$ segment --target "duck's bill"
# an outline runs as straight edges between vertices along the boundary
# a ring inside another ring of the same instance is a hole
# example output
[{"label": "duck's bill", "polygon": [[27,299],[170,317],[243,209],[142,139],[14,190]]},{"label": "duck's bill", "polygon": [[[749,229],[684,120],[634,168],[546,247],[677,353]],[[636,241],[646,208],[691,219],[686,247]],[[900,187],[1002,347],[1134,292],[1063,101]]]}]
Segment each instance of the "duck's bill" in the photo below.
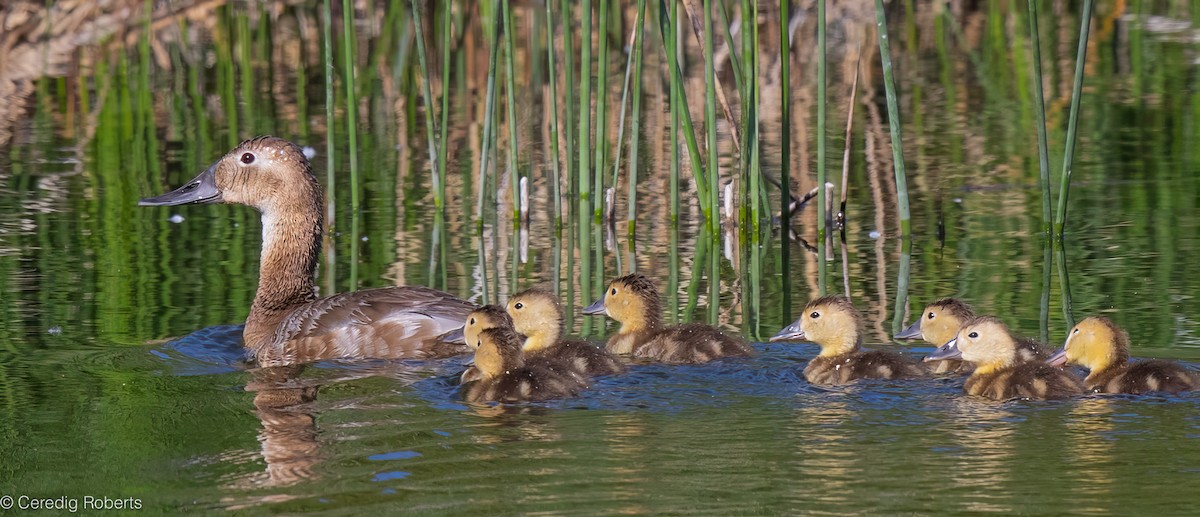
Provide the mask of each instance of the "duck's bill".
[{"label": "duck's bill", "polygon": [[946,343],[924,358],[925,362],[944,360],[961,359],[962,355],[957,345],[957,339],[955,338]]},{"label": "duck's bill", "polygon": [[914,322],[893,336],[894,340],[905,340],[921,338],[922,336],[920,326],[921,320],[919,319]]},{"label": "duck's bill", "polygon": [[438,337],[439,342],[455,344],[467,344],[465,339],[464,328],[466,327],[461,327],[446,333]]},{"label": "duck's bill", "polygon": [[173,191],[158,196],[142,199],[138,202],[138,206],[172,206],[188,204],[217,203],[222,202],[222,195],[216,184],[215,175],[216,163],[208,169],[184,185]]},{"label": "duck's bill", "polygon": [[597,315],[605,313],[605,306],[604,299],[602,298],[581,310],[582,314],[589,315]]},{"label": "duck's bill", "polygon": [[780,331],[768,340],[772,342],[787,341],[802,341],[806,339],[805,333],[800,327],[800,322],[799,320]]},{"label": "duck's bill", "polygon": [[1057,367],[1062,367],[1066,365],[1067,361],[1067,353],[1065,348],[1059,350],[1049,358],[1046,360],[1046,364]]}]

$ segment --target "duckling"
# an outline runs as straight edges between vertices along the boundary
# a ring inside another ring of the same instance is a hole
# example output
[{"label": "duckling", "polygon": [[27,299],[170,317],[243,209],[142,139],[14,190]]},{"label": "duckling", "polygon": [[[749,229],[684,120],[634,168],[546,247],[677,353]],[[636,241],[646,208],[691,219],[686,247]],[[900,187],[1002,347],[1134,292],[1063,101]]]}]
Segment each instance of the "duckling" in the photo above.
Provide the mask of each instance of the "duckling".
[{"label": "duckling", "polygon": [[[495,328],[508,329],[514,329],[513,321],[505,309],[497,305],[484,305],[472,311],[468,315],[462,327],[442,336],[441,340],[445,342],[452,342],[463,341],[473,349],[477,349],[480,334],[483,330]],[[473,365],[468,367],[460,375],[459,383],[464,384],[481,379],[482,375],[477,366]]]},{"label": "duckling", "polygon": [[608,340],[606,347],[610,353],[648,359],[671,364],[691,364],[704,363],[722,357],[753,355],[753,350],[741,339],[729,336],[715,328],[704,324],[688,324],[664,327],[661,321],[661,300],[657,289],[651,280],[641,274],[631,274],[614,279],[608,285],[604,297],[582,310],[583,314],[606,314],[621,324],[620,330]]},{"label": "duckling", "polygon": [[[962,324],[976,316],[971,306],[962,300],[955,298],[944,298],[931,303],[925,307],[921,317],[893,337],[898,340],[921,338],[932,345],[941,346],[955,337]],[[1035,340],[1028,338],[1017,338],[1018,352],[1022,361],[1044,360],[1050,356],[1049,350]],[[962,361],[948,360],[931,362],[930,367],[934,373],[970,373],[973,369],[972,364]]]},{"label": "duckling", "polygon": [[592,376],[622,373],[626,368],[615,356],[585,341],[579,340],[559,340],[562,327],[562,308],[557,297],[547,290],[533,288],[514,295],[507,301],[507,311],[517,332],[526,336],[523,346],[523,350],[527,357],[545,357],[571,365],[572,369],[586,376]]},{"label": "duckling", "polygon": [[507,403],[549,400],[574,396],[588,386],[577,375],[526,363],[521,349],[523,338],[512,329],[497,327],[480,331],[475,342],[475,364],[480,373],[480,379],[462,386],[463,398],[469,402],[496,402]]},{"label": "duckling", "polygon": [[1081,366],[1091,371],[1084,381],[1087,391],[1095,393],[1115,393],[1138,394],[1159,391],[1175,394],[1184,391],[1195,390],[1200,383],[1197,373],[1173,362],[1162,360],[1147,360],[1129,364],[1129,338],[1127,333],[1108,318],[1093,316],[1082,320],[1072,330],[1065,341],[1063,348],[1046,362],[1054,367],[1072,364]]},{"label": "duckling", "polygon": [[845,384],[860,378],[891,379],[923,376],[926,372],[924,368],[893,352],[861,349],[859,329],[861,325],[861,317],[847,296],[831,295],[812,300],[805,307],[801,318],[772,337],[770,341],[785,341],[802,340],[814,342],[822,348],[819,355],[810,361],[804,370],[805,378],[814,384],[831,385]]},{"label": "duckling", "polygon": [[926,361],[958,359],[973,363],[976,367],[964,384],[964,390],[967,394],[986,397],[996,400],[1005,400],[1013,398],[1048,399],[1063,399],[1082,394],[1083,386],[1079,379],[1062,370],[1038,361],[1022,361],[1019,353],[1017,340],[1013,337],[1004,323],[993,317],[984,316],[974,318],[964,323],[955,337],[927,357]]},{"label": "duckling", "polygon": [[385,359],[438,356],[469,352],[465,346],[445,346],[436,338],[458,326],[475,305],[446,293],[422,287],[404,286],[370,289],[318,298],[313,276],[318,262],[323,229],[324,195],[300,146],[279,138],[263,136],[246,140],[185,185],[169,193],[138,201],[140,206],[165,206],[218,203],[249,205],[261,212],[263,240],[257,291],[243,330],[244,344],[262,367],[296,364],[325,359]]}]

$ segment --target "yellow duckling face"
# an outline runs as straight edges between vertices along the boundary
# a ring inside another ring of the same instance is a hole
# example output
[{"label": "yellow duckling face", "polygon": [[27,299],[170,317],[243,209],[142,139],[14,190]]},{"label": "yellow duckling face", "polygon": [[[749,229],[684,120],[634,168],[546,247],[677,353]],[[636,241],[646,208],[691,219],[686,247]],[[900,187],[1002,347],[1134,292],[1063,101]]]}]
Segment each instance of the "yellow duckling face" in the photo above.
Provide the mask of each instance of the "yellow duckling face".
[{"label": "yellow duckling face", "polygon": [[548,291],[541,289],[530,289],[512,296],[508,301],[506,309],[508,314],[512,319],[514,329],[519,333],[528,337],[525,344],[525,350],[534,350],[544,348],[552,345],[557,341],[561,331],[562,309],[557,296]]},{"label": "yellow duckling face", "polygon": [[313,190],[319,188],[308,161],[300,147],[288,141],[275,137],[263,136],[244,141],[187,184],[171,192],[139,201],[140,206],[168,206],[201,203],[235,203],[253,206],[264,212],[287,208],[289,204],[313,204]]},{"label": "yellow duckling face", "polygon": [[929,304],[915,322],[893,337],[898,340],[920,338],[927,342],[937,345],[942,345],[955,337],[959,329],[965,321],[974,317],[973,309],[963,301],[953,298],[946,298]]},{"label": "yellow duckling face", "polygon": [[859,346],[859,329],[862,319],[848,297],[837,295],[832,295],[815,299],[805,306],[801,318],[772,337],[770,341],[787,341],[800,340],[814,342],[821,347],[820,356],[833,356],[851,352]]},{"label": "yellow duckling face", "polygon": [[1108,318],[1093,316],[1082,320],[1071,330],[1062,348],[1047,361],[1050,365],[1061,366],[1068,364],[1078,365],[1093,371],[1104,370],[1110,366],[1124,364],[1128,359],[1129,339],[1127,333]]},{"label": "yellow duckling face", "polygon": [[481,330],[475,339],[468,342],[476,347],[474,362],[475,366],[482,378],[488,379],[500,376],[512,370],[523,366],[523,358],[521,350],[521,336],[510,328],[497,327]]},{"label": "yellow duckling face", "polygon": [[611,281],[603,297],[583,310],[583,314],[605,314],[622,324],[619,333],[628,333],[658,326],[661,318],[661,302],[657,289],[647,277],[639,274],[632,274],[615,279]]},{"label": "yellow duckling face", "polygon": [[[496,305],[486,305],[476,309],[469,314],[460,330],[465,343],[473,348],[477,347],[480,334],[483,330],[498,328],[513,329],[513,321],[504,309]],[[452,333],[442,338],[447,341],[453,341],[457,336]]]},{"label": "yellow duckling face", "polygon": [[966,321],[958,331],[957,336],[926,357],[925,361],[952,359],[960,359],[976,365],[975,374],[985,374],[1015,364],[1017,360],[1017,345],[1006,325],[997,318],[984,316]]}]

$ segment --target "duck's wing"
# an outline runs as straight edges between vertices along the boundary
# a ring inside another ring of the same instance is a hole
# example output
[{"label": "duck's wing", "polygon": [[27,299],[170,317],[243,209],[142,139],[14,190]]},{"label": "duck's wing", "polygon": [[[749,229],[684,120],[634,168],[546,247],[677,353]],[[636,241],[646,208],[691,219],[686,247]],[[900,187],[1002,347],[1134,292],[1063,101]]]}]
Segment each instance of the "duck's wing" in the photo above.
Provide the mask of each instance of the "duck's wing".
[{"label": "duck's wing", "polygon": [[451,355],[469,351],[465,346],[439,343],[437,337],[461,326],[475,305],[444,292],[423,287],[406,286],[363,290],[322,298],[293,309],[281,322],[273,343],[273,352],[293,363],[338,358],[376,358],[380,359],[417,358]]}]

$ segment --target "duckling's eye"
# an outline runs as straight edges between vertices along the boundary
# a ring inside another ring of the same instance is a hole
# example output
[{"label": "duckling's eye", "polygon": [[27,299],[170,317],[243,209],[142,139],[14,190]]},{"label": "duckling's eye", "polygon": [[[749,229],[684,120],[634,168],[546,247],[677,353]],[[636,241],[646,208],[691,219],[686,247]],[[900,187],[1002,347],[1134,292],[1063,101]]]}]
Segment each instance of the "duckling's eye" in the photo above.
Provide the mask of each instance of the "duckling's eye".
[{"label": "duckling's eye", "polygon": [[1078,327],[1077,329],[1076,327],[1074,330],[1073,328],[1072,334],[1077,334],[1079,331]]},{"label": "duckling's eye", "polygon": [[820,313],[816,311],[813,312],[809,314],[810,318],[815,319],[819,318],[820,317]]},{"label": "duckling's eye", "polygon": [[617,290],[616,288],[612,288],[610,292],[610,296],[611,295],[615,296],[617,294]]},{"label": "duckling's eye", "polygon": [[243,164],[250,164],[254,162],[256,157],[253,153],[247,152],[242,155],[240,159]]},{"label": "duckling's eye", "polygon": [[469,322],[467,322],[471,325],[475,325],[476,323],[476,322],[475,318],[470,318]]},{"label": "duckling's eye", "polygon": [[978,332],[974,332],[974,331],[970,333],[969,332],[968,337],[973,339],[975,338],[978,338],[979,336]]},{"label": "duckling's eye", "polygon": [[523,303],[522,303],[519,302],[514,305],[514,308],[518,310],[523,309]]},{"label": "duckling's eye", "polygon": [[933,312],[929,312],[927,318],[931,320],[932,319],[934,319],[935,315]]}]

